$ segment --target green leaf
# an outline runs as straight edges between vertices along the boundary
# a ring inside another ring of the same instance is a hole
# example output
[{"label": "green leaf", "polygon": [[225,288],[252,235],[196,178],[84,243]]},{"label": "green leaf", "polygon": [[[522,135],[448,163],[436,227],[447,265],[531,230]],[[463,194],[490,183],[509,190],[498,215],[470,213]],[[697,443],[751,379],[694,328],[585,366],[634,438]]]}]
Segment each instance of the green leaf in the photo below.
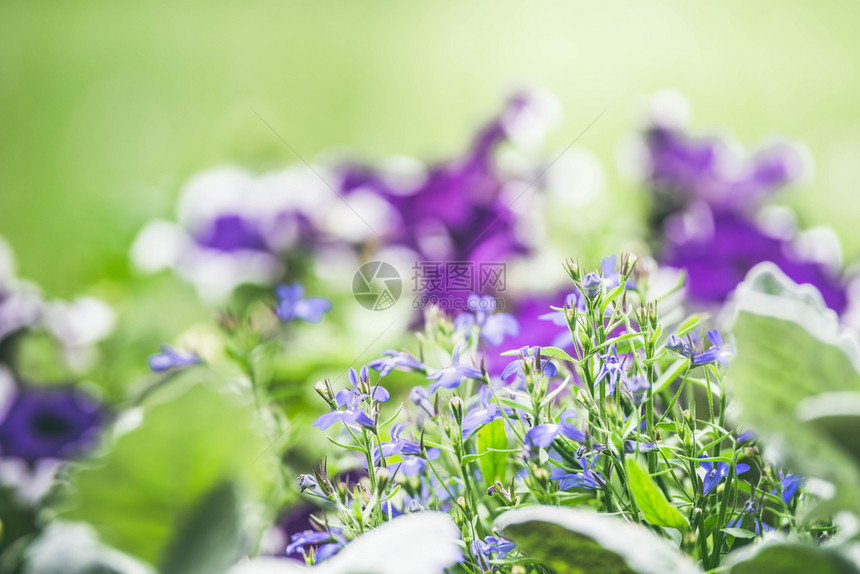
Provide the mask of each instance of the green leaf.
[{"label": "green leaf", "polygon": [[676,574],[701,574],[702,571],[668,541],[659,537],[642,526],[627,522],[621,519],[587,510],[549,506],[529,506],[505,512],[495,521],[503,536],[515,542],[527,557],[538,560],[558,574],[665,574],[669,572]]},{"label": "green leaf", "polygon": [[860,466],[845,438],[832,436],[844,426],[853,427],[854,415],[833,418],[827,415],[826,409],[836,409],[833,398],[841,395],[819,396],[823,393],[860,393],[860,351],[855,340],[841,330],[837,315],[825,306],[819,293],[808,285],[798,286],[771,264],[762,264],[754,268],[735,294],[733,330],[737,345],[737,353],[728,370],[727,381],[741,409],[739,418],[765,439],[775,439],[784,447],[789,463],[801,473],[827,480],[836,486],[836,496],[821,503],[811,517],[846,508],[860,512]]},{"label": "green leaf", "polygon": [[242,553],[244,539],[239,516],[237,495],[234,486],[230,483],[225,483],[216,487],[200,501],[174,537],[166,551],[161,570],[162,574],[211,574],[224,572],[239,559]]},{"label": "green leaf", "polygon": [[749,539],[754,538],[757,536],[755,532],[748,530],[740,528],[724,528],[720,530],[727,534],[736,538]]},{"label": "green leaf", "polygon": [[[498,419],[486,425],[477,432],[477,451],[482,453],[491,449],[502,451],[508,449],[508,441],[505,429],[505,423],[504,419]],[[480,457],[480,467],[486,486],[492,485],[497,480],[505,484],[508,454],[504,452],[488,452]]]},{"label": "green leaf", "polygon": [[625,468],[630,488],[637,505],[642,512],[645,520],[656,525],[674,528],[683,532],[689,530],[689,525],[686,519],[677,508],[668,501],[658,486],[644,469],[631,456],[625,460]]},{"label": "green leaf", "polygon": [[860,570],[856,564],[837,550],[802,544],[779,541],[770,541],[753,546],[749,546],[740,551],[730,555],[730,574],[859,574]]},{"label": "green leaf", "polygon": [[[120,435],[107,453],[85,465],[70,476],[70,488],[61,510],[64,518],[89,522],[96,527],[106,543],[156,565],[161,562],[178,526],[193,521],[203,501],[226,482],[233,481],[243,494],[260,494],[267,483],[264,477],[273,476],[270,457],[265,454],[267,443],[259,432],[253,407],[243,404],[242,397],[224,395],[213,388],[214,381],[208,380],[206,385],[197,383],[190,387],[173,385],[160,395],[163,402],[148,407],[139,426]],[[211,378],[215,378],[211,371],[201,370]]]}]

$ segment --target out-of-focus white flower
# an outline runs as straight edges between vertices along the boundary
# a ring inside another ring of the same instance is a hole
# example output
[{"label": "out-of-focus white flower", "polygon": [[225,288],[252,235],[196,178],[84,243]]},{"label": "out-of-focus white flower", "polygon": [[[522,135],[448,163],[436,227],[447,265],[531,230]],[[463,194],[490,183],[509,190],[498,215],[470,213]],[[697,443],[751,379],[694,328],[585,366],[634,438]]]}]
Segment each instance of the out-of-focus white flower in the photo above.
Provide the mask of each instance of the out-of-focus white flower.
[{"label": "out-of-focus white flower", "polygon": [[52,301],[46,305],[43,320],[45,328],[54,336],[63,348],[69,365],[75,370],[83,370],[92,362],[94,351],[94,345],[108,336],[114,329],[116,322],[116,315],[113,309],[100,299],[88,296],[82,296],[70,302]]}]

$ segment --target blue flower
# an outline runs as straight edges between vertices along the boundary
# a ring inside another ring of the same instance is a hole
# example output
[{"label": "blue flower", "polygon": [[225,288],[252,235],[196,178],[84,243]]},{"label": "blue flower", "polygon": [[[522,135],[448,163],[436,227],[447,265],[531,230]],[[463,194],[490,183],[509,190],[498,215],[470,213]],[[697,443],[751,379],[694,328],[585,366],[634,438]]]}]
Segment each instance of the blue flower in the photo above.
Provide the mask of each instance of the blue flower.
[{"label": "blue flower", "polygon": [[333,528],[328,532],[321,532],[309,530],[297,533],[292,535],[290,544],[286,547],[286,554],[291,555],[300,553],[307,558],[307,546],[317,546],[315,554],[317,563],[325,560],[337,553],[347,543],[341,534],[342,529]]},{"label": "blue flower", "polygon": [[[361,368],[360,376],[353,368],[349,372],[349,379],[353,387],[352,389],[344,389],[335,394],[336,409],[317,418],[311,426],[325,430],[337,422],[341,422],[346,425],[356,426],[363,426],[369,428],[375,427],[375,422],[362,408],[361,403],[369,396],[373,401],[382,402],[389,400],[390,395],[386,389],[377,385],[371,388],[369,384],[367,366]],[[367,389],[369,393],[362,392],[362,389]]]},{"label": "blue flower", "polygon": [[565,410],[560,414],[558,423],[546,423],[537,425],[528,430],[526,437],[525,443],[531,447],[544,448],[548,448],[554,441],[556,437],[560,435],[577,442],[585,442],[586,437],[583,431],[567,421],[578,416],[573,410]]},{"label": "blue flower", "polygon": [[298,319],[311,323],[319,322],[322,318],[332,307],[331,300],[319,297],[304,297],[304,289],[298,282],[288,286],[279,284],[276,288],[276,294],[279,300],[275,308],[278,319],[285,323]]},{"label": "blue flower", "polygon": [[712,346],[703,352],[693,356],[692,360],[695,365],[701,365],[718,362],[725,367],[728,367],[728,360],[733,354],[730,347],[724,347],[722,339],[719,333],[715,328],[707,332],[707,336],[710,341]]},{"label": "blue flower", "polygon": [[495,299],[491,296],[483,296],[472,294],[468,297],[467,304],[472,313],[462,313],[455,318],[454,325],[456,330],[468,335],[471,331],[472,327],[476,325],[480,328],[480,338],[491,346],[500,346],[506,336],[516,337],[519,333],[519,326],[516,320],[512,315],[505,313],[494,313],[497,304]]},{"label": "blue flower", "polygon": [[[503,412],[499,405],[491,401],[492,391],[488,386],[482,386],[479,392],[479,405],[467,412],[462,421],[462,429],[463,439],[466,439],[483,426],[503,416]],[[509,414],[513,414],[512,409],[504,409]]]},{"label": "blue flower", "polygon": [[747,500],[744,505],[743,514],[735,520],[728,523],[726,528],[744,528],[745,522],[752,521],[754,531],[757,535],[761,535],[762,533],[773,532],[775,529],[761,521],[761,519],[757,516],[758,508],[752,500]]},{"label": "blue flower", "polygon": [[504,558],[517,547],[514,543],[501,537],[490,536],[486,536],[483,540],[477,539],[472,542],[470,546],[471,554],[479,560],[484,571],[492,570],[488,560],[491,554],[497,554],[497,558]]},{"label": "blue flower", "polygon": [[428,376],[427,379],[433,381],[428,389],[431,395],[440,387],[451,389],[458,387],[464,378],[482,379],[483,375],[481,369],[466,365],[460,364],[460,348],[459,346],[454,349],[452,356],[452,365],[443,368]]},{"label": "blue flower", "polygon": [[[548,356],[544,362],[540,361],[546,356],[540,353],[540,348],[535,346],[531,348],[524,346],[518,350],[520,354],[520,358],[515,360],[507,365],[500,376],[502,380],[510,383],[521,382],[525,380],[524,368],[523,363],[528,357],[532,357],[532,370],[535,372],[541,372],[548,377],[554,377],[557,373],[557,368]],[[513,381],[508,380],[513,377]]]},{"label": "blue flower", "polygon": [[424,365],[419,361],[407,353],[389,349],[383,352],[383,357],[370,362],[367,366],[379,372],[379,378],[387,376],[396,368],[407,371],[419,371],[424,369]]},{"label": "blue flower", "polygon": [[[725,462],[718,462],[716,469],[710,461],[701,461],[700,465],[706,472],[703,481],[703,494],[706,495],[719,485],[728,475],[730,468],[730,464]],[[735,474],[739,475],[743,474],[749,470],[750,466],[746,464],[737,464],[735,470]]]},{"label": "blue flower", "polygon": [[160,347],[160,353],[152,355],[148,358],[148,364],[150,369],[154,372],[164,372],[173,369],[179,369],[200,363],[200,358],[194,354],[180,351],[169,345],[165,344]]},{"label": "blue flower", "polygon": [[569,473],[564,469],[559,467],[553,468],[550,474],[550,479],[559,481],[559,489],[566,490],[579,487],[593,489],[601,489],[605,482],[601,474],[593,472],[593,468],[601,455],[597,454],[589,465],[584,455],[577,459],[582,469],[582,473]]},{"label": "blue flower", "polygon": [[[805,480],[803,476],[793,474],[785,475],[781,469],[779,472],[780,480],[780,485],[782,493],[782,500],[788,506],[797,493],[800,487],[804,484]],[[777,495],[777,489],[773,489],[772,494]]]},{"label": "blue flower", "polygon": [[[427,463],[421,456],[421,446],[413,441],[401,438],[402,433],[408,423],[398,423],[392,428],[391,441],[383,442],[380,447],[374,447],[372,454],[375,467],[380,465],[382,457],[388,458],[397,455],[403,457],[403,462],[397,465],[406,476],[416,476],[424,467]],[[434,460],[442,454],[438,448],[430,448],[426,450],[426,455],[429,460]]]},{"label": "blue flower", "polygon": [[409,393],[409,400],[426,411],[427,414],[431,416],[435,416],[435,410],[429,399],[429,392],[424,386],[414,386]]},{"label": "blue flower", "polygon": [[694,365],[703,365],[718,362],[727,368],[729,358],[733,355],[733,351],[731,347],[725,346],[724,348],[722,337],[716,329],[712,329],[707,332],[707,336],[712,346],[700,353],[696,353],[689,344],[676,335],[670,336],[666,344],[666,348],[676,353],[691,359]]},{"label": "blue flower", "polygon": [[600,355],[601,362],[601,369],[594,382],[595,387],[605,379],[609,382],[609,396],[615,393],[618,381],[622,382],[627,386],[627,375],[625,370],[623,361],[619,358],[616,347],[612,346],[609,352]]}]

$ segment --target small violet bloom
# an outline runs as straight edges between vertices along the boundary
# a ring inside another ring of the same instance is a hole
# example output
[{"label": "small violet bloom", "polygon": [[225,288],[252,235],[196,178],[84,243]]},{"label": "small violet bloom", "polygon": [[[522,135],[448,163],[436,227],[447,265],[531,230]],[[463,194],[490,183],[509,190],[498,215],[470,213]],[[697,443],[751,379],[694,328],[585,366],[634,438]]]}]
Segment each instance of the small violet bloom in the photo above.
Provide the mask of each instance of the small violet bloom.
[{"label": "small violet bloom", "polygon": [[[361,404],[368,395],[373,401],[386,402],[391,398],[388,391],[377,384],[371,388],[368,379],[368,369],[364,365],[359,374],[352,368],[349,372],[349,379],[353,387],[352,389],[344,389],[336,393],[335,400],[337,409],[318,417],[314,422],[312,426],[325,430],[339,421],[347,425],[371,428],[375,427],[375,422],[364,410]],[[361,389],[367,389],[369,394],[361,391]]]},{"label": "small violet bloom", "polygon": [[[703,461],[699,464],[705,471],[705,475],[703,479],[703,494],[706,495],[719,485],[728,475],[730,468],[730,464],[725,462],[718,462],[716,468],[711,461]],[[749,470],[750,466],[746,464],[737,464],[735,470],[736,475],[742,475]]]},{"label": "small violet bloom", "polygon": [[[797,493],[800,487],[804,484],[805,480],[803,476],[793,474],[785,475],[781,469],[779,472],[780,480],[780,485],[782,493],[782,500],[788,506]],[[773,489],[772,494],[777,495],[777,489]]]},{"label": "small violet bloom", "polygon": [[306,546],[316,546],[316,563],[326,560],[338,552],[347,543],[341,534],[341,529],[332,528],[330,532],[321,532],[309,530],[297,533],[292,535],[290,544],[286,547],[286,554],[289,555],[300,553],[304,556],[307,556]]},{"label": "small violet bloom", "polygon": [[500,537],[490,536],[486,536],[483,540],[477,539],[472,542],[470,546],[471,554],[481,562],[481,566],[484,571],[492,570],[488,560],[491,554],[496,554],[498,558],[504,558],[517,547],[513,542]]},{"label": "small violet bloom", "polygon": [[[392,441],[382,442],[381,447],[374,447],[372,455],[375,466],[379,466],[383,457],[387,458],[397,455],[403,457],[403,462],[398,464],[400,469],[406,476],[415,476],[421,472],[427,463],[420,455],[422,454],[420,445],[414,442],[400,437],[408,423],[398,423],[392,428],[391,435]],[[426,455],[429,460],[434,460],[442,454],[438,448],[430,448],[426,450]]]},{"label": "small violet bloom", "polygon": [[482,379],[483,375],[481,369],[462,364],[460,362],[460,348],[459,346],[454,349],[452,356],[452,365],[443,368],[428,376],[427,379],[433,381],[428,389],[431,395],[440,387],[451,389],[458,387],[464,378]]},{"label": "small violet bloom", "polygon": [[609,382],[609,395],[613,395],[616,391],[617,383],[621,382],[627,385],[627,375],[624,366],[624,361],[619,356],[616,349],[613,345],[608,353],[599,355],[602,362],[600,371],[594,382],[595,386],[599,384],[605,379]]},{"label": "small violet bloom", "polygon": [[197,355],[179,350],[169,345],[162,345],[158,354],[151,355],[148,359],[149,368],[154,372],[159,373],[176,369],[180,369],[200,363],[201,361]]},{"label": "small violet bloom", "polygon": [[421,408],[432,417],[435,416],[435,410],[429,399],[429,391],[424,386],[416,386],[411,389],[408,399]]},{"label": "small violet bloom", "polygon": [[564,469],[559,467],[553,468],[550,474],[550,479],[559,481],[559,488],[563,490],[580,487],[584,488],[595,489],[602,488],[605,482],[601,474],[592,471],[600,455],[596,455],[589,465],[584,455],[579,458],[579,463],[582,469],[582,473],[568,473]]},{"label": "small violet bloom", "polygon": [[556,437],[560,435],[577,442],[585,442],[586,437],[583,431],[567,421],[578,416],[573,410],[565,410],[560,414],[558,423],[546,423],[537,425],[528,430],[526,437],[526,444],[538,448],[548,448],[554,441]]},{"label": "small violet bloom", "polygon": [[476,325],[480,328],[480,338],[490,346],[500,346],[506,336],[515,337],[519,334],[519,326],[516,319],[512,315],[505,313],[493,313],[497,305],[496,299],[491,296],[482,296],[473,294],[468,297],[467,304],[471,312],[462,313],[455,318],[454,323],[455,329],[468,335],[471,331],[472,327]]},{"label": "small violet bloom", "polygon": [[[493,421],[502,417],[503,412],[497,403],[492,402],[492,390],[487,386],[482,386],[479,392],[479,405],[467,412],[462,421],[462,429],[463,439],[466,439],[483,426]],[[509,415],[513,413],[513,409],[504,409]]]},{"label": "small violet bloom", "polygon": [[592,299],[596,297],[600,291],[604,281],[601,279],[600,275],[594,272],[591,272],[586,275],[582,282],[582,291],[587,298]]},{"label": "small violet bloom", "polygon": [[419,361],[407,353],[389,349],[384,352],[382,357],[367,364],[369,367],[379,372],[379,378],[384,377],[391,373],[395,368],[406,371],[419,371],[424,369],[424,365]]},{"label": "small violet bloom", "polygon": [[728,361],[732,354],[731,348],[723,346],[722,337],[716,329],[712,329],[707,332],[707,336],[712,345],[711,347],[701,353],[694,355],[692,359],[694,364],[701,365],[718,362],[725,367],[728,367]]},{"label": "small violet bloom", "polygon": [[298,319],[311,323],[316,323],[320,321],[325,313],[332,309],[332,304],[330,300],[319,297],[304,297],[304,288],[298,283],[294,283],[290,286],[278,285],[276,291],[278,302],[275,309],[278,319],[285,323]]},{"label": "small violet bloom", "polygon": [[508,364],[501,374],[501,380],[511,383],[519,383],[525,380],[524,368],[523,363],[528,357],[532,357],[532,372],[541,372],[548,377],[554,377],[557,373],[557,368],[548,356],[545,361],[541,362],[544,357],[537,346],[530,348],[525,346],[519,349],[520,358]]}]

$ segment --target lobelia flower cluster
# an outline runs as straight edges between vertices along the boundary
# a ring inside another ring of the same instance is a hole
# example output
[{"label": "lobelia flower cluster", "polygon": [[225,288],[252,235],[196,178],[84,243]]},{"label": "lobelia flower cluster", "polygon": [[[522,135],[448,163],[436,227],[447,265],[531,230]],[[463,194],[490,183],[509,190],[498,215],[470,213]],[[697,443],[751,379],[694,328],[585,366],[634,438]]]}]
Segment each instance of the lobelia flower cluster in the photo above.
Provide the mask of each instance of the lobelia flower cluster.
[{"label": "lobelia flower cluster", "polygon": [[[514,543],[493,530],[493,519],[505,510],[537,504],[588,507],[646,525],[684,550],[707,570],[719,567],[727,553],[772,530],[790,531],[799,536],[817,536],[831,527],[825,523],[800,524],[794,516],[800,499],[812,496],[803,489],[804,481],[762,456],[755,438],[732,426],[721,384],[733,352],[715,328],[703,335],[700,316],[669,325],[661,321],[657,301],[644,300],[650,277],[635,270],[635,257],[606,258],[600,270],[584,274],[576,262],[566,265],[573,284],[571,294],[541,314],[547,329],[565,326],[566,337],[558,337],[561,346],[526,346],[508,351],[505,343],[518,334],[513,317],[487,310],[450,317],[435,309],[428,310],[418,355],[393,349],[358,370],[350,370],[345,388],[326,379],[314,387],[330,409],[312,424],[324,431],[339,453],[299,478],[299,489],[318,504],[311,530],[293,534],[287,552],[313,564],[327,560],[357,535],[402,515],[435,510],[449,513],[462,532],[463,550],[458,572],[548,572],[548,567],[522,554]],[[394,389],[386,382],[414,380],[406,402],[396,405]],[[488,367],[490,353],[507,361],[503,369]],[[653,513],[655,496],[672,512]],[[358,471],[359,479],[344,480],[345,473]],[[482,297],[469,298],[477,309]]]}]

